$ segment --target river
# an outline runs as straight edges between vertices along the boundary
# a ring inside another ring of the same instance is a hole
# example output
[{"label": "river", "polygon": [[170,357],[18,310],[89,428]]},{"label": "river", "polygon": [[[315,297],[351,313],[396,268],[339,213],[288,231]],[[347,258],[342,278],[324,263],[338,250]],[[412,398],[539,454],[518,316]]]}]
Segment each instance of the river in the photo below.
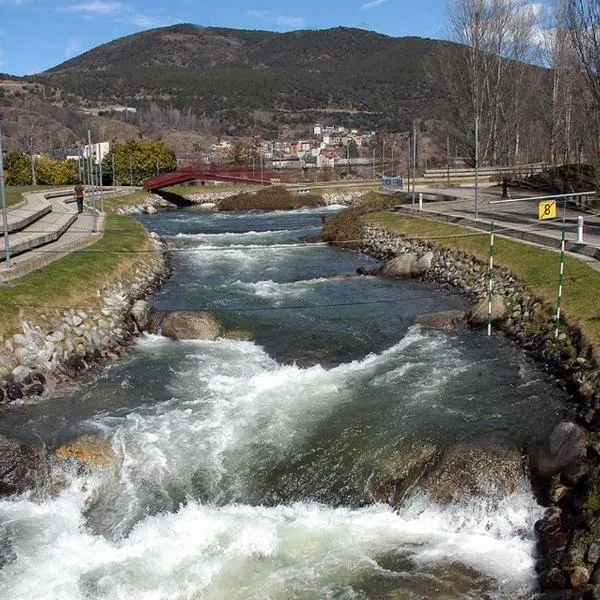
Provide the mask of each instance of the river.
[{"label": "river", "polygon": [[473,437],[500,436],[522,447],[535,431],[548,430],[557,420],[566,397],[520,350],[501,336],[463,327],[445,332],[414,325],[416,315],[466,306],[463,298],[425,283],[354,276],[357,266],[377,264],[367,256],[335,249],[315,241],[322,219],[338,209],[261,213],[168,212],[142,218],[144,224],[172,242],[173,276],[151,300],[158,309],[208,310],[239,338],[176,342],[151,334],[138,339],[129,356],[77,387],[40,402],[13,407],[0,418],[0,433],[43,442],[50,447],[89,433],[108,438],[117,459],[107,468],[64,472],[58,493],[47,497],[23,496],[0,501],[0,597],[12,600],[227,599],[530,599],[535,589],[533,523],[541,515],[525,477],[513,493],[497,502],[472,500],[440,506],[417,486],[396,509],[371,501],[368,482],[391,455],[425,443],[441,450]]}]

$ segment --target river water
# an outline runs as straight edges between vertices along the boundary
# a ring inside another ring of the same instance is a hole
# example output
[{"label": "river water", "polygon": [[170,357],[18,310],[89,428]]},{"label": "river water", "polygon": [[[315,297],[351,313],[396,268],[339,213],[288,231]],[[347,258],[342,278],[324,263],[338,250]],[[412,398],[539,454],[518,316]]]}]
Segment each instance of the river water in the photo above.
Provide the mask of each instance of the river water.
[{"label": "river water", "polygon": [[128,357],[76,388],[39,403],[14,407],[0,417],[0,432],[54,446],[87,433],[108,438],[117,459],[108,467],[62,473],[62,485],[48,497],[21,496],[0,502],[0,597],[12,600],[55,599],[349,599],[353,598],[428,599],[530,598],[535,588],[532,528],[540,513],[525,478],[512,494],[494,503],[476,499],[439,506],[417,486],[396,509],[372,502],[368,490],[373,473],[394,453],[425,443],[441,450],[473,437],[500,436],[522,446],[535,431],[551,428],[566,398],[522,352],[500,336],[460,327],[452,331],[429,330],[414,324],[416,315],[465,306],[463,299],[424,283],[352,276],[358,266],[376,264],[372,258],[315,243],[322,219],[337,209],[238,214],[176,211],[143,218],[146,225],[174,243],[172,277],[151,301],[159,309],[209,310],[242,339],[175,342],[150,334],[139,339]]}]

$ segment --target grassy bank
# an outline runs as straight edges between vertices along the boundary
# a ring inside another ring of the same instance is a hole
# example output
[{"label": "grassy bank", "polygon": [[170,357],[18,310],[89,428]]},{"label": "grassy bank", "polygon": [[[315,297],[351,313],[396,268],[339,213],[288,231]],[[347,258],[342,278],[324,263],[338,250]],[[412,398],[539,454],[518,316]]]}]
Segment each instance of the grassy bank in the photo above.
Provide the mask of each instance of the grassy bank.
[{"label": "grassy bank", "polygon": [[[22,194],[26,192],[43,191],[58,189],[53,186],[5,186],[5,193],[7,206],[18,204],[22,199]],[[60,186],[61,189],[66,186]]]},{"label": "grassy bank", "polygon": [[141,204],[152,196],[148,192],[141,190],[133,190],[135,191],[120,194],[104,199],[104,211],[108,214],[115,213],[120,208],[128,206],[136,206]]},{"label": "grassy bank", "polygon": [[21,278],[0,286],[0,335],[5,337],[20,330],[20,320],[25,319],[41,320],[42,314],[50,317],[70,308],[85,310],[94,310],[99,306],[98,289],[135,271],[137,265],[150,260],[154,250],[147,233],[143,226],[130,218],[108,214],[104,238],[91,246],[75,252]]},{"label": "grassy bank", "polygon": [[[494,247],[494,262],[496,266],[508,269],[536,296],[556,306],[560,265],[558,253],[514,241],[496,237]],[[489,234],[478,232],[465,228],[436,221],[416,218],[387,211],[383,211],[361,216],[362,223],[366,221],[382,226],[391,231],[404,236],[429,240],[441,247],[464,252],[477,257],[486,262],[489,260]],[[565,263],[565,282],[563,292],[562,309],[570,323],[579,327],[586,338],[595,350],[596,356],[600,356],[600,305],[595,294],[600,287],[600,273],[576,258],[567,255]]]}]

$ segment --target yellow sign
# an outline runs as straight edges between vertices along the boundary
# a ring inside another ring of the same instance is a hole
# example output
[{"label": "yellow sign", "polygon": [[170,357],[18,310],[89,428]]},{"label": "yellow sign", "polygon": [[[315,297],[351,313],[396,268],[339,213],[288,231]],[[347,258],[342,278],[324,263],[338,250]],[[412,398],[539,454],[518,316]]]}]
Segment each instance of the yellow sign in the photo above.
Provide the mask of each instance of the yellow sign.
[{"label": "yellow sign", "polygon": [[538,216],[539,220],[549,219],[553,219],[557,217],[557,212],[556,199],[546,200],[539,202],[538,207]]}]

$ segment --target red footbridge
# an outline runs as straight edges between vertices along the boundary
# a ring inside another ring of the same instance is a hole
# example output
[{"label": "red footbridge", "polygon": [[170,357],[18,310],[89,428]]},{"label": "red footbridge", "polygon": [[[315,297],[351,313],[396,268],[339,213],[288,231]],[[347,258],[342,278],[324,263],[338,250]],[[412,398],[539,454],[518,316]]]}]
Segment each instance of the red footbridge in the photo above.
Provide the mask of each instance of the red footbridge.
[{"label": "red footbridge", "polygon": [[284,183],[281,173],[262,171],[258,172],[228,165],[210,165],[200,163],[188,165],[172,172],[163,174],[144,181],[144,190],[152,191],[178,184],[193,181],[203,182],[208,181],[218,181],[218,182],[266,186],[277,183]]}]

